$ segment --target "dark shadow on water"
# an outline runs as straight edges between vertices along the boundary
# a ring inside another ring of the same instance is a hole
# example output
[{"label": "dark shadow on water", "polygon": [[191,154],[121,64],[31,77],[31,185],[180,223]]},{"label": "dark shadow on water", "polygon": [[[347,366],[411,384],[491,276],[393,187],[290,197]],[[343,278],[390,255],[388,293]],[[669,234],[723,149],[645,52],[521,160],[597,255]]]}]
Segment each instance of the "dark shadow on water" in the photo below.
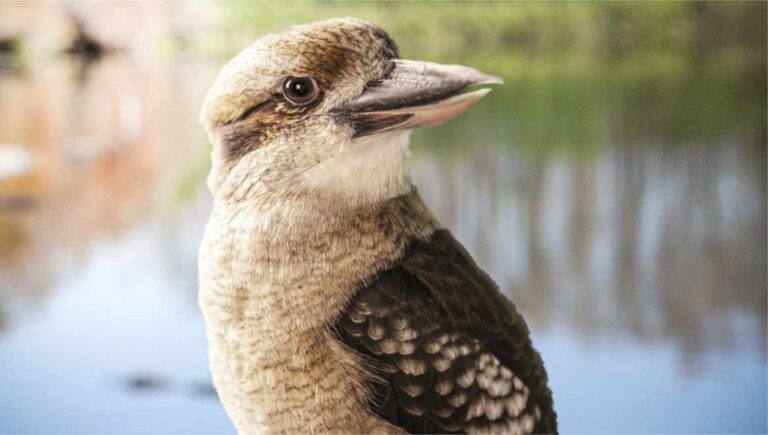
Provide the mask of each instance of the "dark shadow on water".
[{"label": "dark shadow on water", "polygon": [[142,394],[162,395],[167,394],[182,395],[198,399],[217,399],[218,397],[215,389],[209,381],[182,381],[158,374],[142,373],[126,376],[123,383],[123,389],[130,394]]},{"label": "dark shadow on water", "polygon": [[171,386],[171,382],[167,379],[157,375],[143,374],[138,374],[127,377],[125,381],[125,390],[134,393],[148,393],[146,392],[156,393],[167,392]]}]

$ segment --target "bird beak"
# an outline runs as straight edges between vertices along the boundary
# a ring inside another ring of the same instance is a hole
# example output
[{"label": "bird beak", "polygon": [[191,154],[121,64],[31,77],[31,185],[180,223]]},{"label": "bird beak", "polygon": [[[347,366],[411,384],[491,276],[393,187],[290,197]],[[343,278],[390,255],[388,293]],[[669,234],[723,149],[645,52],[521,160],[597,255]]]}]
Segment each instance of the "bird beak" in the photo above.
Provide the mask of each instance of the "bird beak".
[{"label": "bird beak", "polygon": [[395,59],[393,70],[381,80],[370,84],[358,99],[335,111],[333,115],[347,120],[354,129],[354,138],[387,131],[438,125],[459,115],[467,110],[482,97],[491,91],[487,88],[465,93],[468,88],[476,85],[493,84],[502,84],[503,80],[499,77],[487,74],[475,69],[458,65],[443,65],[434,63]]}]

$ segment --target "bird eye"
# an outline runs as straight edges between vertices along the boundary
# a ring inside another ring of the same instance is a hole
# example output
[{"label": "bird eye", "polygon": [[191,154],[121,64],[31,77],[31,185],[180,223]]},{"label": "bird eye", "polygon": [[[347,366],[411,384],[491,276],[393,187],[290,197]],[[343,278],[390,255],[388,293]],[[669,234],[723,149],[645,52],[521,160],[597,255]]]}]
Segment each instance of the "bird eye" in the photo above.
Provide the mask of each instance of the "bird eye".
[{"label": "bird eye", "polygon": [[282,86],[282,91],[283,95],[287,100],[296,105],[305,105],[314,101],[319,96],[319,88],[315,79],[310,77],[288,77],[284,79]]}]

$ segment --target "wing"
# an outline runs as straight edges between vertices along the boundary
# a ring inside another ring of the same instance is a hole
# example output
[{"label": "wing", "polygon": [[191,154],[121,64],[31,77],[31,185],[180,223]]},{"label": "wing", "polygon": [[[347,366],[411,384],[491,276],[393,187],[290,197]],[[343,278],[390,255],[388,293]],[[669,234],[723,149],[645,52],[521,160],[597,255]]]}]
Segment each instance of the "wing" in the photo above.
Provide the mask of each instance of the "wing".
[{"label": "wing", "polygon": [[370,386],[375,393],[370,404],[373,410],[391,422],[413,433],[483,432],[504,433],[554,433],[557,429],[556,417],[544,367],[538,352],[533,349],[526,324],[511,302],[499,292],[498,287],[474,262],[469,255],[447,230],[437,230],[428,242],[415,242],[399,265],[383,273],[370,285],[357,293],[335,325],[337,336],[350,347],[367,356],[380,371],[380,380]]}]

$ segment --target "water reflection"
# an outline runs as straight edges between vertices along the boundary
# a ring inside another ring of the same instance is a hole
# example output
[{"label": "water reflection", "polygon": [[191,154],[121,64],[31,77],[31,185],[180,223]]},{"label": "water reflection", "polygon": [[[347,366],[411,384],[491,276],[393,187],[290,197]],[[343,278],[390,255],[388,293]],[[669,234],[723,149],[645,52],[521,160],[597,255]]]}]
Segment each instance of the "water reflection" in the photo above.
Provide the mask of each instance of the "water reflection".
[{"label": "water reflection", "polygon": [[[726,80],[693,82],[712,98],[695,100],[705,106],[693,119],[671,112],[689,103],[684,95],[667,96],[658,118],[638,115],[660,100],[625,96],[654,93],[621,74],[609,80],[580,73],[566,74],[554,64],[560,75],[538,74],[534,85],[526,73],[506,78],[509,91],[500,90],[459,122],[414,134],[413,178],[431,207],[515,301],[527,317],[548,365],[564,431],[738,431],[765,431],[766,273],[764,102],[748,115],[732,99],[743,95],[743,75],[726,76]],[[23,149],[32,163],[21,172],[0,174],[0,392],[0,432],[219,432],[232,430],[210,387],[206,365],[204,331],[196,305],[196,248],[211,203],[203,187],[208,148],[196,121],[199,103],[216,70],[217,62],[188,58],[165,64],[144,64],[116,55],[86,67],[64,61],[47,61],[23,72],[0,76],[0,150]],[[661,91],[683,87],[681,78],[709,74],[692,66],[681,75],[651,74]],[[709,129],[669,127],[675,122]],[[754,91],[765,85],[750,78]],[[619,88],[625,97],[613,100]]]},{"label": "water reflection", "polygon": [[764,352],[765,290],[765,232],[764,185],[758,173],[765,151],[728,140],[719,146],[678,150],[651,148],[610,149],[590,161],[571,161],[557,157],[529,159],[510,149],[488,143],[475,146],[495,148],[494,152],[480,151],[457,164],[417,152],[415,175],[417,182],[431,206],[468,246],[540,329],[564,327],[586,333],[618,329],[645,339],[674,338],[690,353],[712,347],[730,347],[741,341]]},{"label": "water reflection", "polygon": [[83,82],[77,77],[81,65],[62,62],[47,63],[23,76],[4,77],[0,84],[3,100],[0,106],[0,129],[2,141],[23,149],[31,155],[32,167],[21,175],[0,179],[0,196],[3,200],[5,237],[10,241],[4,245],[3,259],[20,281],[5,288],[20,288],[27,294],[30,281],[56,279],[44,275],[56,273],[55,266],[39,267],[53,260],[50,256],[66,247],[72,258],[83,255],[95,238],[130,227],[166,205],[166,197],[176,188],[180,171],[188,168],[189,160],[204,156],[205,148],[199,133],[188,119],[195,119],[193,105],[178,99],[190,93],[182,87],[195,84],[178,78],[184,73],[184,64],[172,69],[133,65],[123,58],[91,65],[90,80]]}]

